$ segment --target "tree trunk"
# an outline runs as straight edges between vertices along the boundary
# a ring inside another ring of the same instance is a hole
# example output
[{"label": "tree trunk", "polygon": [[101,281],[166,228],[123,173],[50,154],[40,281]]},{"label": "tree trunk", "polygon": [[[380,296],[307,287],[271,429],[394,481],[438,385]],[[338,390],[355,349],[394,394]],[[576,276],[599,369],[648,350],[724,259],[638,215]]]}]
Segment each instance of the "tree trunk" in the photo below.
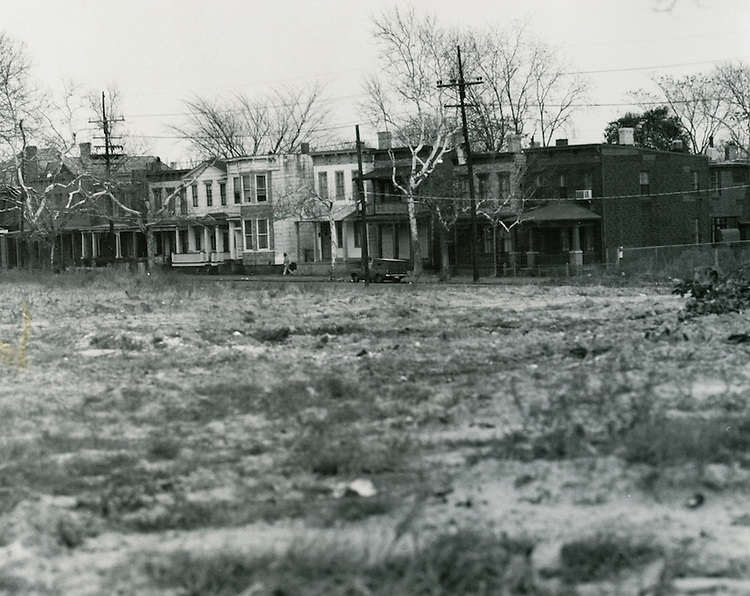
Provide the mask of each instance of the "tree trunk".
[{"label": "tree trunk", "polygon": [[441,270],[440,277],[441,281],[447,281],[451,276],[451,269],[449,245],[449,231],[444,226],[440,226],[440,240],[441,262]]},{"label": "tree trunk", "polygon": [[332,217],[329,217],[329,223],[331,242],[331,253],[330,278],[334,280],[334,275],[335,271],[337,254],[338,245],[338,241],[335,222]]},{"label": "tree trunk", "polygon": [[146,263],[147,271],[152,272],[154,268],[155,262],[155,240],[153,228],[152,226],[145,226],[146,248],[147,259]]},{"label": "tree trunk", "polygon": [[499,267],[497,247],[497,225],[493,225],[492,229],[493,231],[493,268],[495,277],[499,277]]},{"label": "tree trunk", "polygon": [[421,247],[418,234],[418,229],[416,215],[415,201],[413,195],[407,195],[407,206],[409,223],[411,247],[411,251],[413,262],[413,273],[415,277],[419,277],[423,271],[423,267]]}]

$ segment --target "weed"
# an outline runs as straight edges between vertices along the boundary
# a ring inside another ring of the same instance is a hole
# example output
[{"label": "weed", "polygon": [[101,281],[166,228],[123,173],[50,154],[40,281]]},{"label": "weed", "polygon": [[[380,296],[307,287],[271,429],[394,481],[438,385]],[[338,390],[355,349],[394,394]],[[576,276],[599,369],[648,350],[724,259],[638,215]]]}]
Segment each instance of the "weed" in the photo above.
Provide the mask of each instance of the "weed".
[{"label": "weed", "polygon": [[398,470],[409,452],[409,441],[403,438],[393,438],[377,442],[365,440],[356,430],[350,427],[337,427],[326,420],[315,422],[311,422],[292,447],[287,463],[292,467],[325,476],[333,476],[341,474],[376,474]]},{"label": "weed", "polygon": [[95,336],[91,338],[90,345],[100,349],[110,349],[126,351],[141,351],[145,348],[143,342],[137,339],[132,338],[128,335],[112,333],[107,333]]},{"label": "weed", "polygon": [[355,593],[389,596],[448,594],[455,596],[488,596],[496,594],[536,594],[529,561],[532,544],[523,540],[514,540],[473,531],[461,531],[456,534],[440,536],[430,544],[410,555],[388,556],[373,562],[369,554],[342,542],[334,544],[312,543],[295,545],[282,554],[254,556],[235,552],[224,552],[207,555],[197,555],[182,551],[166,556],[152,555],[144,564],[146,573],[157,586],[163,589],[177,588],[185,595],[218,596],[256,590],[271,594],[301,594],[342,596]]},{"label": "weed", "polygon": [[148,449],[148,454],[152,459],[163,460],[173,460],[177,458],[181,449],[182,445],[181,441],[174,437],[170,436],[155,435],[150,439]]},{"label": "weed", "polygon": [[736,460],[744,464],[747,460],[747,453],[750,448],[750,417],[724,416],[705,418],[692,415],[684,417],[671,417],[661,416],[634,426],[623,438],[623,457],[630,463],[643,463],[658,466],[672,465],[692,461],[698,465],[709,463],[730,463]]},{"label": "weed", "polygon": [[586,582],[603,580],[614,576],[623,571],[635,569],[656,559],[663,553],[662,549],[650,539],[637,539],[626,536],[618,536],[614,533],[602,532],[592,536],[569,542],[563,545],[560,552],[561,562],[561,576],[565,582]]}]

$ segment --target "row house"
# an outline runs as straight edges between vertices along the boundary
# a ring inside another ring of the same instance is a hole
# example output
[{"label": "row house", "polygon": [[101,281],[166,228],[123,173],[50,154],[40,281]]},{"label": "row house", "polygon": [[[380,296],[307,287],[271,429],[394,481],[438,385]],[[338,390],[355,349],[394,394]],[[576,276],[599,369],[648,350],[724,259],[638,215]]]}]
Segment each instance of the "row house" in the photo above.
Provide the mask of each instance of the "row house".
[{"label": "row house", "polygon": [[741,156],[738,147],[728,144],[723,151],[711,146],[708,151],[710,179],[708,192],[709,198],[711,242],[742,241],[750,240],[750,160]]}]

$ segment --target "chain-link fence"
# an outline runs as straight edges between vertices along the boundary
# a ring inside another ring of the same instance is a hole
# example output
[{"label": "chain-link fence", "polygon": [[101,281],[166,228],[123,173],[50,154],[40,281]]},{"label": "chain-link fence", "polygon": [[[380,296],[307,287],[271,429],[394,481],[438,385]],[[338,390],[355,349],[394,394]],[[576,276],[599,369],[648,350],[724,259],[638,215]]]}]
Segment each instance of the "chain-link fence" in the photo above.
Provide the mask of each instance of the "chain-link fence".
[{"label": "chain-link fence", "polygon": [[630,274],[651,275],[661,277],[682,278],[691,276],[696,267],[712,266],[727,274],[750,262],[750,241],[737,242],[717,244],[694,244],[630,248],[626,247],[607,250],[606,261],[608,271],[620,271]]}]

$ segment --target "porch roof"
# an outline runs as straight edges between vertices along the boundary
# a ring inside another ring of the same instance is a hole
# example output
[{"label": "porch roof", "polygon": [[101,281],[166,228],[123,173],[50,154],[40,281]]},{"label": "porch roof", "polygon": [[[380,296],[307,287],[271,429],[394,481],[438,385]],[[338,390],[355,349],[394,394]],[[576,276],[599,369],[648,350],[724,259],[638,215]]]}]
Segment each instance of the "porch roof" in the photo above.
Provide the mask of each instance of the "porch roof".
[{"label": "porch roof", "polygon": [[[362,176],[362,180],[392,180],[394,165],[390,165],[385,167],[377,167],[370,171],[363,174]],[[397,179],[407,179],[411,173],[411,161],[407,164],[401,164],[397,162],[395,167]]]},{"label": "porch roof", "polygon": [[571,202],[556,202],[530,211],[521,216],[520,222],[532,222],[539,223],[579,221],[593,221],[600,220],[601,216],[586,208]]},{"label": "porch roof", "polygon": [[[342,221],[346,219],[350,219],[358,214],[359,210],[356,205],[348,204],[332,208],[332,216],[334,221]],[[322,222],[329,221],[329,215],[327,214],[314,215],[316,216],[304,217],[299,219],[300,222]]]}]

